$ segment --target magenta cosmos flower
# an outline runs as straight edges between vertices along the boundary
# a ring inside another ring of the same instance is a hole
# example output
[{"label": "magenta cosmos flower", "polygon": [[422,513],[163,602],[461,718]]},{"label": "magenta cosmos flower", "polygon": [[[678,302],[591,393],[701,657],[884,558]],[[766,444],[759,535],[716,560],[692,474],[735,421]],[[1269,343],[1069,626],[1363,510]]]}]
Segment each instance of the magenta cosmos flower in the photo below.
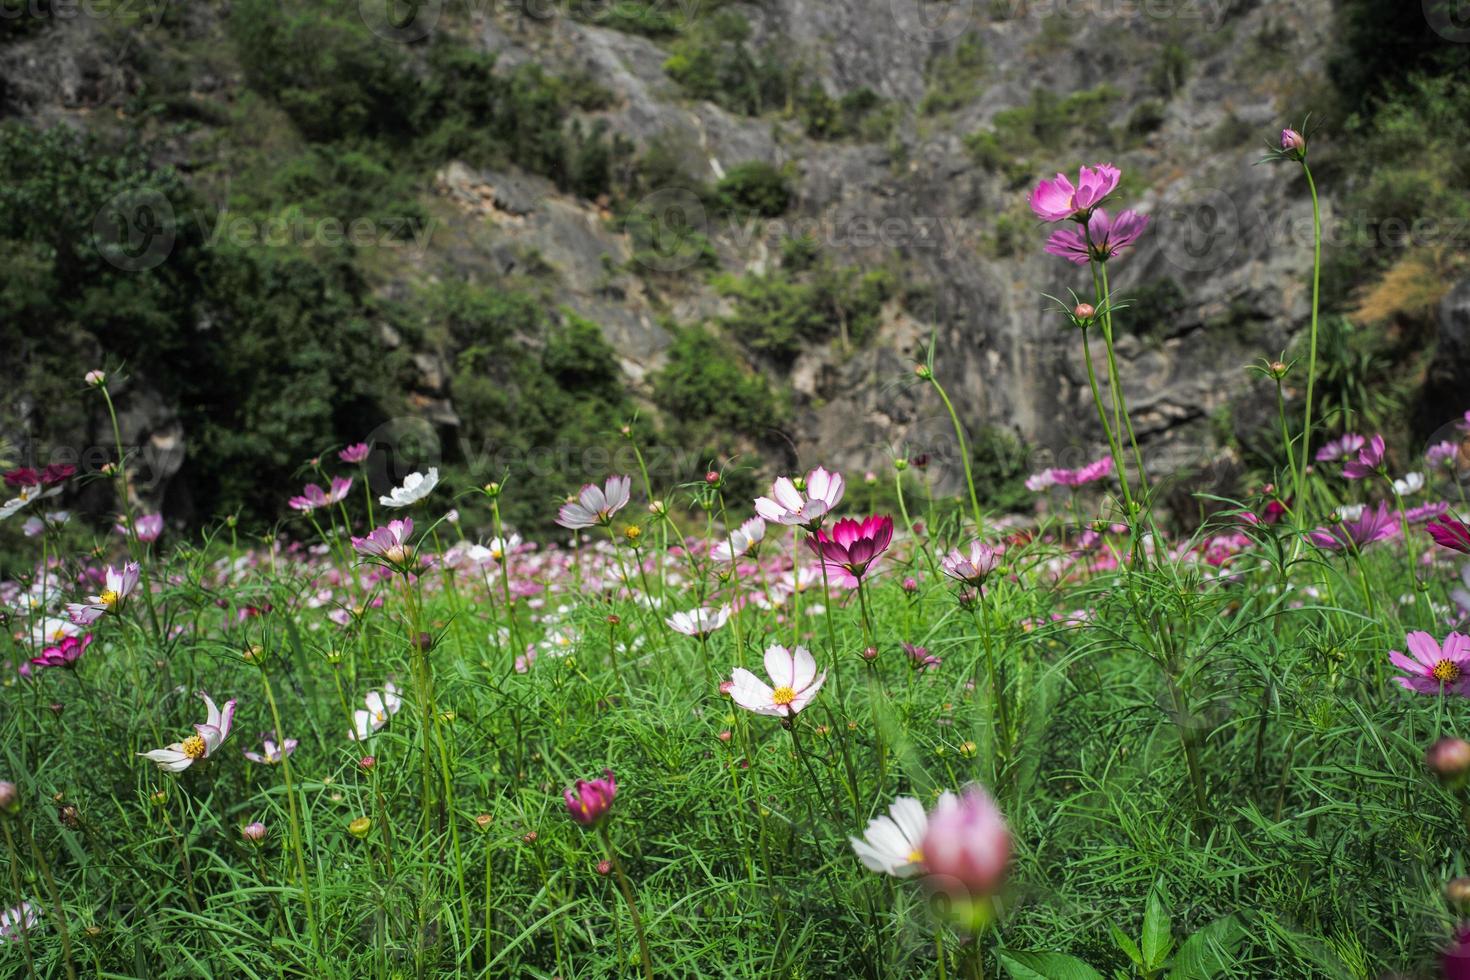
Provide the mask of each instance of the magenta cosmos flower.
[{"label": "magenta cosmos flower", "polygon": [[1378,473],[1384,463],[1385,443],[1381,434],[1376,434],[1358,451],[1356,459],[1346,462],[1343,467],[1343,475],[1346,479],[1353,480],[1368,478]]},{"label": "magenta cosmos flower", "polygon": [[405,566],[410,559],[412,550],[408,540],[413,533],[413,523],[411,518],[400,520],[393,520],[385,527],[376,528],[363,538],[351,537],[352,545],[358,553],[367,557],[376,558],[395,566]]},{"label": "magenta cosmos flower", "polygon": [[564,800],[568,813],[574,821],[585,826],[594,826],[607,815],[615,798],[617,787],[613,771],[605,768],[603,778],[591,780],[577,780],[574,789],[564,790]]},{"label": "magenta cosmos flower", "polygon": [[330,491],[324,491],[319,485],[312,483],[306,485],[301,496],[290,497],[288,504],[292,509],[305,513],[340,502],[346,497],[353,484],[353,478],[336,477],[331,480]]},{"label": "magenta cosmos flower", "polygon": [[350,464],[359,464],[366,460],[371,452],[368,443],[356,443],[348,446],[339,451],[338,456],[343,463]]},{"label": "magenta cosmos flower", "polygon": [[1360,549],[1370,544],[1393,537],[1399,532],[1400,528],[1394,514],[1389,511],[1386,502],[1380,502],[1375,510],[1365,509],[1355,520],[1344,520],[1335,525],[1310,531],[1307,536],[1310,542],[1320,548],[1336,551],[1350,546]]},{"label": "magenta cosmos flower", "polygon": [[1136,242],[1149,223],[1149,218],[1130,210],[1121,211],[1114,219],[1105,210],[1098,208],[1089,216],[1085,225],[1076,229],[1068,228],[1053,232],[1044,249],[1046,253],[1064,258],[1076,264],[1085,265],[1093,260],[1105,262]]},{"label": "magenta cosmos flower", "polygon": [[31,660],[31,664],[39,668],[61,667],[72,668],[93,640],[91,633],[81,637],[69,636],[61,640],[59,644],[44,648],[41,654]]},{"label": "magenta cosmos flower", "polygon": [[1426,525],[1426,529],[1432,538],[1441,546],[1463,553],[1470,553],[1470,526],[1449,516],[1441,516]]},{"label": "magenta cosmos flower", "polygon": [[839,520],[829,531],[816,530],[806,540],[806,544],[822,561],[829,571],[843,584],[855,588],[890,545],[894,526],[891,517],[874,515],[861,522],[851,519]]},{"label": "magenta cosmos flower", "polygon": [[1411,658],[1396,650],[1390,651],[1389,660],[1407,674],[1394,678],[1403,688],[1423,694],[1470,694],[1470,676],[1466,673],[1470,660],[1470,638],[1455,632],[1450,633],[1441,644],[1429,633],[1418,631],[1407,633],[1406,642]]},{"label": "magenta cosmos flower", "polygon": [[219,709],[207,693],[201,691],[198,696],[205,702],[207,709],[207,720],[205,724],[194,726],[195,734],[165,748],[138,754],[156,763],[160,769],[170,772],[182,771],[198,761],[210,757],[224,742],[229,736],[236,704],[234,699],[227,701],[223,709]]},{"label": "magenta cosmos flower", "polygon": [[628,504],[630,499],[631,477],[612,475],[607,478],[602,489],[594,484],[584,484],[575,500],[567,502],[559,510],[556,523],[566,528],[576,530],[611,523],[612,516]]},{"label": "magenta cosmos flower", "polygon": [[981,786],[971,785],[957,795],[942,796],[930,816],[920,850],[928,874],[927,885],[949,894],[960,891],[968,898],[989,896],[998,889],[1006,873],[1011,844],[1009,831],[995,801]]},{"label": "magenta cosmos flower", "polygon": [[1030,205],[1034,213],[1044,221],[1055,222],[1070,219],[1082,221],[1117,187],[1121,175],[1119,170],[1111,164],[1099,164],[1094,167],[1081,166],[1076,186],[1063,174],[1058,173],[1054,179],[1044,179],[1034,189],[1030,198]]},{"label": "magenta cosmos flower", "polygon": [[813,699],[825,681],[825,672],[818,672],[815,659],[805,647],[797,646],[791,650],[774,643],[765,650],[764,665],[772,684],[768,686],[747,669],[737,668],[733,671],[728,694],[737,705],[758,714],[787,718],[794,717]]},{"label": "magenta cosmos flower", "polygon": [[[163,518],[161,514],[151,514],[137,517],[134,522],[134,534],[139,542],[150,543],[156,541],[161,535],[163,528]],[[114,526],[115,532],[125,537],[129,536],[130,532],[126,524],[120,523]]]},{"label": "magenta cosmos flower", "polygon": [[1114,459],[1109,455],[1075,470],[1060,469],[1052,471],[1056,483],[1067,487],[1078,487],[1107,478],[1114,472]]},{"label": "magenta cosmos flower", "polygon": [[940,559],[940,568],[947,576],[974,587],[980,587],[999,564],[1004,549],[997,549],[982,541],[976,540],[970,543],[967,549],[954,549]]},{"label": "magenta cosmos flower", "polygon": [[800,526],[812,531],[821,526],[825,518],[841,501],[845,492],[845,480],[840,474],[828,471],[820,466],[808,472],[799,487],[791,478],[781,477],[773,482],[769,496],[756,498],[754,505],[758,515],[766,521],[789,526]]}]

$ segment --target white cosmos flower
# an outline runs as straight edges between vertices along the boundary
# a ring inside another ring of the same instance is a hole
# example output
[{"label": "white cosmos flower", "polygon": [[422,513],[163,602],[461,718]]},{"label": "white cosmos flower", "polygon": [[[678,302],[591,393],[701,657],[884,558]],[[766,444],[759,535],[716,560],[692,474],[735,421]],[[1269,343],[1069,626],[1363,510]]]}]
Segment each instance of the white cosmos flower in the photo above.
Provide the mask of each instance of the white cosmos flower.
[{"label": "white cosmos flower", "polygon": [[713,610],[703,607],[697,608],[687,612],[679,611],[672,614],[666,621],[671,628],[682,634],[695,637],[711,633],[725,625],[731,614],[730,606],[723,606]]},{"label": "white cosmos flower", "polygon": [[414,472],[405,477],[402,485],[393,489],[388,495],[380,497],[380,505],[391,508],[400,508],[412,505],[427,496],[437,485],[439,478],[438,467],[430,467],[427,473]]},{"label": "white cosmos flower", "polygon": [[1425,483],[1423,474],[1419,472],[1408,472],[1402,478],[1394,480],[1394,488],[1400,496],[1409,496],[1417,493],[1424,488]]},{"label": "white cosmos flower", "polygon": [[[864,838],[851,837],[850,842],[856,855],[869,870],[901,878],[911,877],[923,870],[923,855],[921,845],[927,830],[928,818],[923,806],[917,799],[910,797],[898,797],[889,808],[889,815],[875,818],[868,823]],[[940,805],[954,794],[946,792],[940,797]]]},{"label": "white cosmos flower", "polygon": [[402,705],[402,700],[395,685],[391,682],[386,682],[383,692],[371,691],[364,697],[366,709],[359,709],[354,712],[354,731],[349,733],[349,738],[358,741],[364,740],[384,726],[392,715],[397,713]]},{"label": "white cosmos flower", "polygon": [[810,702],[825,681],[825,672],[818,674],[815,659],[809,651],[799,645],[791,650],[774,643],[765,651],[764,664],[773,686],[769,686],[743,667],[733,670],[729,695],[735,703],[755,713],[780,717],[793,717]]},{"label": "white cosmos flower", "polygon": [[40,913],[38,908],[29,901],[23,901],[18,905],[0,912],[0,945],[21,940],[22,936],[32,933],[40,926]]},{"label": "white cosmos flower", "polygon": [[1365,505],[1361,504],[1344,504],[1337,508],[1337,512],[1341,520],[1348,522],[1356,521],[1360,519],[1365,509]]},{"label": "white cosmos flower", "polygon": [[728,540],[722,540],[711,548],[711,556],[718,561],[729,561],[744,555],[763,540],[766,528],[766,522],[761,516],[755,516],[744,522],[738,527],[729,531]]},{"label": "white cosmos flower", "polygon": [[205,702],[207,709],[207,720],[205,724],[194,726],[196,734],[190,736],[165,748],[138,754],[151,760],[163,771],[178,772],[188,768],[195,762],[210,757],[228,737],[231,729],[236,703],[234,699],[228,700],[222,711],[206,693],[201,691],[197,695]]}]

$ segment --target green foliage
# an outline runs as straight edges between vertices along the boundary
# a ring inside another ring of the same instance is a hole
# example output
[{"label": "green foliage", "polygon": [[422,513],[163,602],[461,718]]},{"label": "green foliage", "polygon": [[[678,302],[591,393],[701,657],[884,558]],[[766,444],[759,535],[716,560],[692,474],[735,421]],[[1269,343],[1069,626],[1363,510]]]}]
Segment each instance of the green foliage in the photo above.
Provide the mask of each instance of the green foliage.
[{"label": "green foliage", "polygon": [[1099,148],[1113,147],[1116,141],[1108,122],[1118,97],[1117,90],[1105,84],[1093,89],[1073,93],[1060,98],[1043,87],[1034,87],[1030,104],[1001,111],[994,117],[991,129],[979,131],[966,138],[966,145],[978,163],[992,170],[1001,171],[1014,178],[1031,170],[1025,156],[1056,150],[1066,142],[1084,142]]},{"label": "green foliage", "polygon": [[736,353],[717,337],[698,327],[677,330],[664,367],[651,376],[652,397],[667,419],[668,432],[675,445],[690,446],[715,444],[726,452],[733,448],[730,436],[764,437],[769,429],[783,423],[786,411],[762,377],[743,367]]},{"label": "green foliage", "polygon": [[1169,334],[1178,317],[1187,309],[1187,302],[1179,283],[1171,277],[1140,284],[1129,291],[1125,307],[1119,309],[1114,319],[1115,327],[1121,332],[1130,332],[1149,339],[1157,339]]},{"label": "green foliage", "polygon": [[785,270],[739,278],[725,276],[716,280],[716,288],[735,301],[735,310],[721,321],[730,333],[753,351],[785,365],[807,346],[841,335],[848,343],[861,344],[869,338],[879,323],[882,306],[894,289],[891,275],[880,269],[864,273],[854,268],[818,263],[799,279]]},{"label": "green foliage", "polygon": [[778,53],[768,49],[753,53],[749,45],[750,28],[743,16],[732,10],[721,10],[709,17],[698,20],[693,28],[673,44],[671,55],[664,64],[664,71],[693,98],[709,100],[735,113],[754,115],[784,107],[793,93],[793,68],[782,63]]},{"label": "green foliage", "polygon": [[790,205],[792,192],[786,172],[764,161],[749,161],[733,166],[715,186],[714,199],[720,209],[732,214],[776,217],[784,213]]},{"label": "green foliage", "polygon": [[242,0],[231,7],[230,28],[248,84],[279,103],[309,140],[328,141],[363,135],[402,136],[410,130],[415,110],[420,102],[418,85],[401,54],[401,46],[385,42],[370,31],[351,3],[323,0]]},{"label": "green foliage", "polygon": [[1032,496],[1023,484],[1029,474],[1027,466],[1029,454],[1025,445],[1013,432],[1001,426],[985,425],[971,439],[972,470],[977,495],[986,506],[1003,512],[1024,510]]},{"label": "green foliage", "polygon": [[1149,77],[1149,85],[1155,92],[1166,100],[1173,97],[1176,93],[1187,81],[1191,59],[1189,55],[1180,44],[1172,42],[1163,46],[1150,70]]},{"label": "green foliage", "polygon": [[929,67],[926,91],[919,105],[920,113],[932,115],[954,110],[976,101],[982,94],[981,82],[986,71],[987,61],[983,40],[977,33],[965,33],[952,49],[934,58]]},{"label": "green foliage", "polygon": [[863,87],[836,98],[829,95],[822,83],[814,81],[801,90],[796,99],[796,112],[808,135],[816,139],[831,140],[854,138],[877,142],[886,136],[897,116],[897,107],[887,103],[869,88]]}]

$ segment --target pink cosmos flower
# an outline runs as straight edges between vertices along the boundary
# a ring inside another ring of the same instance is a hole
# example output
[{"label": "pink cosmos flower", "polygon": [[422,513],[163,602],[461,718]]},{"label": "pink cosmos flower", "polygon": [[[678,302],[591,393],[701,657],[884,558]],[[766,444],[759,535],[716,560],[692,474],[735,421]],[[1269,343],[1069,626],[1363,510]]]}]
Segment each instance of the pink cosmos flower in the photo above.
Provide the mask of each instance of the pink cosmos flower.
[{"label": "pink cosmos flower", "polygon": [[1112,456],[1108,456],[1095,461],[1076,470],[1058,470],[1054,471],[1057,483],[1071,487],[1078,487],[1107,478],[1112,474],[1114,469],[1114,462]]},{"label": "pink cosmos flower", "polygon": [[1446,440],[1437,443],[1426,450],[1425,461],[1430,468],[1453,466],[1457,460],[1458,454],[1458,445],[1451,441]]},{"label": "pink cosmos flower", "polygon": [[286,739],[279,745],[271,738],[262,736],[262,751],[258,753],[248,750],[243,752],[244,758],[259,764],[274,765],[279,763],[294,752],[298,744],[298,739]]},{"label": "pink cosmos flower", "polygon": [[359,554],[380,559],[389,564],[402,567],[409,562],[412,550],[408,540],[413,533],[413,522],[410,517],[400,520],[393,520],[385,527],[376,528],[364,538],[352,537],[352,545]]},{"label": "pink cosmos flower", "polygon": [[1308,540],[1319,548],[1336,551],[1349,547],[1360,549],[1370,544],[1394,537],[1400,530],[1395,514],[1389,511],[1386,502],[1380,502],[1375,510],[1364,509],[1362,514],[1352,520],[1344,520],[1334,525],[1308,532]]},{"label": "pink cosmos flower", "polygon": [[331,482],[329,491],[325,491],[315,483],[306,484],[301,495],[290,498],[288,503],[291,508],[304,513],[309,513],[316,509],[329,506],[345,499],[354,482],[352,478],[334,477]]},{"label": "pink cosmos flower", "polygon": [[938,669],[942,663],[942,658],[932,655],[926,647],[920,646],[904,641],[901,646],[910,661],[912,667],[919,671],[930,671]]},{"label": "pink cosmos flower", "polygon": [[1055,222],[1070,219],[1082,221],[1118,186],[1121,171],[1110,164],[1099,164],[1094,167],[1081,166],[1076,187],[1064,174],[1058,173],[1054,179],[1043,179],[1034,189],[1030,198],[1030,205],[1034,213],[1044,221]]},{"label": "pink cosmos flower", "polygon": [[1094,260],[1104,263],[1135,243],[1147,227],[1150,218],[1130,210],[1121,211],[1115,218],[1109,216],[1105,209],[1098,208],[1088,217],[1084,232],[1081,227],[1060,229],[1052,233],[1044,249],[1046,253],[1066,259],[1076,264],[1085,265]]},{"label": "pink cosmos flower", "polygon": [[602,779],[578,780],[574,789],[564,790],[564,799],[568,814],[574,821],[585,826],[595,826],[608,814],[617,792],[617,785],[612,769],[605,769]]},{"label": "pink cosmos flower", "polygon": [[959,795],[942,797],[929,817],[928,825],[920,849],[928,874],[926,885],[947,892],[962,890],[968,898],[988,896],[998,889],[1006,873],[1011,843],[1008,828],[994,800],[981,786],[971,785]]},{"label": "pink cosmos flower", "polygon": [[41,654],[30,661],[37,668],[61,667],[72,668],[93,640],[91,633],[81,637],[69,636],[65,638],[57,645],[45,647]]},{"label": "pink cosmos flower", "polygon": [[368,443],[356,443],[348,446],[339,451],[338,456],[343,463],[350,464],[359,464],[366,460],[371,452]]},{"label": "pink cosmos flower", "polygon": [[980,587],[999,564],[1004,552],[1003,548],[995,548],[980,540],[973,540],[965,550],[956,548],[941,558],[939,564],[942,571],[948,576],[973,587]]},{"label": "pink cosmos flower", "polygon": [[812,531],[821,526],[825,518],[841,501],[845,492],[845,479],[839,474],[828,471],[819,466],[808,472],[800,489],[790,478],[781,477],[773,482],[769,496],[757,498],[754,503],[758,515],[768,522],[791,526],[800,526]]},{"label": "pink cosmos flower", "polygon": [[1406,672],[1405,676],[1396,677],[1395,681],[1408,690],[1423,694],[1451,694],[1470,695],[1470,675],[1466,671],[1470,664],[1470,638],[1456,632],[1450,633],[1441,644],[1429,633],[1417,631],[1406,634],[1406,644],[1413,659],[1396,650],[1390,651],[1389,660],[1397,667]]},{"label": "pink cosmos flower", "polygon": [[196,762],[209,757],[223,744],[230,734],[236,703],[234,699],[228,700],[222,711],[206,693],[201,691],[198,696],[205,702],[208,711],[206,724],[194,726],[195,734],[165,748],[138,754],[153,761],[160,769],[170,772],[180,772]]},{"label": "pink cosmos flower", "polygon": [[1365,446],[1367,440],[1362,436],[1355,433],[1346,433],[1341,436],[1326,443],[1317,451],[1314,458],[1318,462],[1327,462],[1345,460],[1352,458]]},{"label": "pink cosmos flower", "polygon": [[[134,522],[134,528],[136,539],[141,542],[148,543],[156,541],[161,535],[163,528],[163,518],[161,514],[150,514],[137,517]],[[114,526],[114,531],[120,535],[125,537],[129,536],[129,530],[125,524],[119,523]]]},{"label": "pink cosmos flower", "polygon": [[809,704],[825,681],[825,672],[818,673],[815,659],[807,649],[799,645],[791,650],[774,643],[766,649],[764,656],[765,669],[774,687],[767,685],[745,668],[736,668],[732,673],[729,695],[737,705],[758,714],[787,718],[793,717]]},{"label": "pink cosmos flower", "polygon": [[861,522],[851,519],[838,520],[830,531],[817,530],[805,539],[806,544],[822,561],[830,573],[835,575],[842,584],[855,587],[891,544],[894,526],[891,517],[874,515]]},{"label": "pink cosmos flower", "polygon": [[1385,453],[1385,443],[1381,434],[1376,434],[1359,451],[1355,460],[1351,460],[1343,465],[1343,475],[1346,479],[1355,480],[1367,478],[1377,474],[1383,465]]},{"label": "pink cosmos flower", "polygon": [[1443,547],[1463,553],[1470,553],[1470,526],[1456,519],[1446,516],[1442,516],[1426,525],[1426,529],[1435,542]]},{"label": "pink cosmos flower", "polygon": [[591,483],[582,487],[576,500],[564,504],[559,510],[556,523],[563,527],[574,530],[610,524],[612,516],[628,504],[630,499],[631,477],[613,475],[607,478],[602,489]]},{"label": "pink cosmos flower", "polygon": [[1305,156],[1306,144],[1304,138],[1301,133],[1291,128],[1284,128],[1281,133],[1280,142],[1282,152],[1299,160]]},{"label": "pink cosmos flower", "polygon": [[128,562],[120,570],[109,565],[105,571],[105,588],[97,595],[90,596],[86,603],[68,603],[67,612],[73,623],[84,626],[90,625],[107,612],[120,610],[124,601],[135,589],[140,579],[140,567],[138,563]]},{"label": "pink cosmos flower", "polygon": [[1058,484],[1058,472],[1065,472],[1054,468],[1049,468],[1030,475],[1025,481],[1025,487],[1032,492],[1043,492]]},{"label": "pink cosmos flower", "polygon": [[1403,513],[1405,521],[1411,524],[1418,524],[1444,516],[1449,512],[1450,506],[1446,501],[1435,501],[1407,509]]}]

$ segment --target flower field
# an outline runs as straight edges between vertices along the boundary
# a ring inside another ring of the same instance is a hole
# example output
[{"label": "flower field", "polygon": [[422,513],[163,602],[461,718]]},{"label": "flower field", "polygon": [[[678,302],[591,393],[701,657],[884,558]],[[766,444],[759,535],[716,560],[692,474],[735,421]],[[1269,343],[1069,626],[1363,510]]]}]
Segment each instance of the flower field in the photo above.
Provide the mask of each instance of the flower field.
[{"label": "flower field", "polygon": [[[321,448],[282,528],[251,533],[222,517],[193,535],[135,507],[123,448],[95,475],[62,465],[8,471],[4,519],[26,528],[24,572],[1,584],[0,793],[0,972],[9,977],[870,977],[1144,978],[1470,976],[1470,883],[1466,863],[1470,639],[1455,630],[1470,616],[1469,418],[1450,420],[1430,446],[1388,445],[1379,434],[1313,430],[1311,363],[1262,362],[1264,379],[1306,378],[1306,419],[1281,417],[1283,466],[1274,481],[1236,499],[1201,494],[1198,526],[1177,527],[1155,505],[1170,476],[1146,471],[1113,355],[1113,303],[1106,268],[1147,232],[1148,218],[1114,206],[1122,174],[1104,164],[1037,184],[1030,207],[1052,229],[1045,251],[1089,269],[1094,291],[1055,304],[1075,331],[1107,449],[1091,464],[1032,474],[1033,514],[986,513],[969,470],[964,408],[948,398],[942,350],[913,369],[952,422],[965,477],[955,498],[936,499],[902,456],[870,474],[841,473],[820,461],[740,497],[720,467],[685,483],[652,479],[632,428],[624,429],[639,465],[544,502],[557,534],[525,535],[501,521],[501,504],[528,490],[512,475],[483,486],[452,486],[432,467],[372,487],[369,444]],[[107,492],[116,524],[87,529],[65,509],[82,489]],[[78,373],[76,394],[108,409],[117,367]],[[1287,129],[1272,157],[1310,183],[1305,136]],[[472,528],[457,512],[469,499],[488,508],[490,524]],[[897,507],[870,513],[878,486]]]}]

